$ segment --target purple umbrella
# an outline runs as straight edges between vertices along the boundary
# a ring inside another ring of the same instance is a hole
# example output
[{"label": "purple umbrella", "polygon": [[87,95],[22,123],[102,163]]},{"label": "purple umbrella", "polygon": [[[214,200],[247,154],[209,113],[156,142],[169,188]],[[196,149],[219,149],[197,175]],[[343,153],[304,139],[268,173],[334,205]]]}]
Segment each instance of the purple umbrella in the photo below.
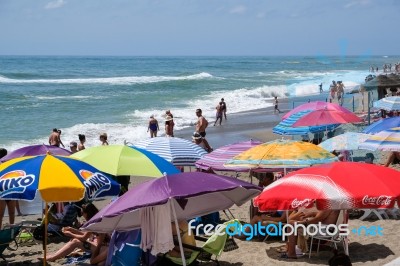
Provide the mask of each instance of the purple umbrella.
[{"label": "purple umbrella", "polygon": [[[261,188],[250,183],[229,177],[198,172],[188,172],[169,175],[143,183],[131,189],[126,193],[115,201],[109,204],[83,226],[83,230],[98,232],[127,231],[139,228],[142,228],[150,225],[141,223],[143,213],[151,207],[163,205],[169,210],[172,210],[171,220],[165,220],[164,228],[170,227],[170,223],[174,221],[177,228],[178,220],[185,219],[185,220],[217,211],[227,209],[233,205],[241,205],[260,193]],[[181,251],[183,251],[179,234],[178,235]],[[181,253],[183,263],[185,260]],[[179,228],[175,229],[179,232]]]},{"label": "purple umbrella", "polygon": [[231,168],[233,167],[226,168],[223,164],[237,155],[255,146],[262,144],[263,143],[258,141],[252,140],[246,141],[232,144],[221,147],[208,154],[207,154],[195,163],[196,167],[206,171],[210,170],[223,171],[238,171],[236,172],[244,171],[248,171],[248,168],[239,167]]},{"label": "purple umbrella", "polygon": [[26,156],[32,156],[45,155],[49,153],[53,155],[70,156],[71,152],[65,149],[54,146],[47,145],[43,144],[40,145],[36,145],[26,146],[16,150],[10,153],[6,156],[0,159],[1,163],[12,159],[21,157]]},{"label": "purple umbrella", "polygon": [[145,207],[160,205],[167,203],[172,198],[176,210],[178,219],[188,219],[228,208],[235,204],[240,206],[261,192],[262,188],[244,181],[229,177],[199,172],[185,172],[180,174],[167,175],[135,186],[122,196],[108,205],[84,225],[85,229],[98,232],[126,231],[136,229],[140,227],[139,209]]}]

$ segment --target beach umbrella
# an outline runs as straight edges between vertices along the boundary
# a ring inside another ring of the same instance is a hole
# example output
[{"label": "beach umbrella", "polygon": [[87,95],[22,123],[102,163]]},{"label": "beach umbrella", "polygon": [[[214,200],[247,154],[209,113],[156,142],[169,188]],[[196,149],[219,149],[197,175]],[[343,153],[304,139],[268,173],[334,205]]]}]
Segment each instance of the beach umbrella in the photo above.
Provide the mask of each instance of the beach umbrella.
[{"label": "beach umbrella", "polygon": [[316,133],[326,131],[331,131],[338,127],[339,125],[340,124],[335,124],[323,126],[311,126],[297,127],[293,127],[294,122],[295,123],[301,118],[307,114],[311,112],[311,110],[303,110],[305,111],[301,111],[294,113],[281,121],[280,123],[273,128],[273,133],[280,135],[306,135],[309,133]]},{"label": "beach umbrella", "polygon": [[395,127],[397,128],[394,128],[382,131],[374,135],[370,136],[367,140],[360,144],[358,148],[361,149],[374,151],[378,150],[385,151],[400,151],[400,127]]},{"label": "beach umbrella", "polygon": [[398,96],[394,96],[390,97],[386,97],[374,102],[373,105],[373,107],[380,109],[382,109],[388,111],[393,111],[400,110],[400,97]]},{"label": "beach umbrella", "polygon": [[292,127],[311,126],[319,126],[324,125],[326,126],[332,124],[336,124],[355,123],[362,122],[362,119],[357,116],[353,113],[334,110],[324,109],[318,109],[320,110],[315,110],[307,114],[294,123]]},{"label": "beach umbrella", "polygon": [[318,146],[308,142],[289,140],[277,140],[268,142],[254,147],[236,156],[223,165],[227,167],[235,167],[239,166],[251,168],[299,168],[308,167],[312,165],[321,164],[332,162],[337,160],[336,156]]},{"label": "beach umbrella", "polygon": [[335,150],[339,151],[340,150],[357,150],[359,145],[363,142],[370,137],[370,135],[361,133],[351,132],[346,132],[346,133],[333,137],[324,141],[317,146],[319,146],[326,150],[331,152]]},{"label": "beach umbrella", "polygon": [[372,124],[365,128],[362,132],[368,134],[375,134],[384,130],[386,130],[391,128],[400,127],[400,117],[398,116],[394,116],[396,117],[393,117],[382,119]]},{"label": "beach umbrella", "polygon": [[333,210],[356,209],[393,208],[396,201],[400,200],[400,172],[393,169],[377,165],[353,162],[336,162],[334,163],[310,167],[293,172],[282,178],[274,182],[263,190],[261,194],[254,199],[254,205],[258,207],[260,211],[281,210],[293,210],[299,207],[311,207],[315,202],[318,209],[333,209]]},{"label": "beach umbrella", "polygon": [[[37,192],[46,203],[45,228],[45,232],[47,232],[47,202],[74,202],[82,200],[84,198],[90,200],[107,196],[115,196],[119,194],[120,190],[120,185],[94,167],[84,162],[70,157],[47,155],[41,155],[39,156],[30,156],[22,157],[10,160],[0,165],[0,196],[1,200],[25,200],[30,201],[34,199]],[[46,237],[44,244],[46,247],[47,241]],[[46,248],[43,256],[46,258]]]},{"label": "beach umbrella", "polygon": [[325,109],[330,110],[336,111],[340,111],[346,113],[351,113],[351,111],[339,105],[340,104],[326,102],[322,101],[315,101],[307,103],[298,106],[284,115],[283,117],[282,115],[282,120],[286,119],[290,116],[301,111],[309,111]]},{"label": "beach umbrella", "polygon": [[195,166],[200,169],[204,170],[227,171],[248,171],[248,168],[234,167],[230,167],[228,168],[224,166],[224,163],[231,159],[235,156],[249,149],[258,145],[262,144],[262,142],[254,140],[245,141],[232,144],[226,145],[215,150],[203,156],[200,160],[196,161]]},{"label": "beach umbrella", "polygon": [[173,165],[157,155],[148,151],[139,148],[126,146],[127,145],[108,145],[106,146],[101,146],[91,147],[73,154],[72,153],[71,157],[80,159],[90,164],[104,172],[116,176],[130,175],[135,176],[160,177],[165,173],[170,174],[180,172]]},{"label": "beach umbrella", "polygon": [[134,144],[134,146],[151,152],[163,158],[175,166],[194,166],[194,163],[202,157],[207,153],[203,148],[196,144],[190,141],[181,138],[173,137],[157,137],[155,138],[151,138],[140,141]]},{"label": "beach umbrella", "polygon": [[42,144],[40,145],[36,145],[26,146],[18,149],[11,152],[7,155],[0,159],[0,162],[4,162],[15,158],[26,156],[33,156],[50,154],[55,155],[68,156],[72,153],[71,152],[65,149],[55,146],[54,146]]},{"label": "beach umbrella", "polygon": [[[164,228],[171,228],[171,222],[175,220],[175,225],[178,226],[178,220],[186,220],[228,208],[235,204],[240,206],[261,192],[261,188],[253,184],[229,177],[199,172],[188,172],[171,175],[167,175],[138,185],[108,205],[85,224],[82,226],[83,230],[98,232],[127,231],[140,228],[144,231],[146,227],[154,221],[145,224],[141,222],[143,218],[142,215],[146,215],[149,210],[156,206],[162,206],[162,210],[172,210],[172,216],[165,215],[171,219],[164,219]],[[182,253],[182,261],[185,262],[184,257]],[[179,242],[181,243],[180,238],[178,233]],[[182,245],[180,248],[183,251]]]}]

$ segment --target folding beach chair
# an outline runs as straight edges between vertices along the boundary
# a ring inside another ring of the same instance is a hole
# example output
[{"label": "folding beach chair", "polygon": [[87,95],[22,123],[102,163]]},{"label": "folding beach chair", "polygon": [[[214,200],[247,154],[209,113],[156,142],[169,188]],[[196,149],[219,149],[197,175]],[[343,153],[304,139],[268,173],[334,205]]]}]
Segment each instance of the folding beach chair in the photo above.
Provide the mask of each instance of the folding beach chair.
[{"label": "folding beach chair", "polygon": [[[204,244],[200,247],[198,247],[182,243],[183,248],[192,250],[190,257],[186,258],[186,265],[192,265],[198,262],[207,262],[212,261],[219,265],[218,257],[222,254],[223,251],[228,252],[237,249],[238,247],[233,238],[228,236],[227,234],[221,234],[226,231],[226,227],[231,224],[235,223],[239,223],[241,222],[235,219],[224,223],[223,226],[220,226],[218,231],[208,238],[196,236],[195,237],[196,240],[204,242]],[[175,265],[183,265],[182,259],[177,257],[172,257],[167,254],[163,257]],[[163,263],[159,265],[165,265],[168,263]],[[179,243],[174,243],[177,245]]]},{"label": "folding beach chair", "polygon": [[[18,244],[16,240],[16,238],[20,232],[21,228],[21,225],[9,225],[9,226],[1,230],[0,231],[0,255],[3,260],[7,263],[7,261],[3,255],[3,252],[7,249],[14,251],[18,249]],[[10,245],[14,242],[16,247],[11,249]]]}]

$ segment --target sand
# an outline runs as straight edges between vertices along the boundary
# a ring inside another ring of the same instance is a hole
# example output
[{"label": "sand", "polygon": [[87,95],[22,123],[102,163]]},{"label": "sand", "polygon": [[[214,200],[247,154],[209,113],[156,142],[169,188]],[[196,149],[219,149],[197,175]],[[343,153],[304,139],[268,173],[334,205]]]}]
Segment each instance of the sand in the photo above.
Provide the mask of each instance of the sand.
[{"label": "sand", "polygon": [[[400,250],[398,229],[399,223],[398,219],[390,218],[382,221],[372,216],[370,220],[364,221],[357,219],[350,219],[349,224],[350,229],[362,226],[382,226],[384,236],[351,235],[349,247],[350,257],[354,265],[384,265],[400,256]],[[207,133],[208,142],[215,148],[227,144],[252,138],[264,141],[275,139],[280,136],[272,134],[271,127],[277,124],[282,114],[276,116],[271,108],[237,114],[228,114],[228,121],[224,120],[222,126],[213,127],[211,123]],[[284,242],[277,238],[270,238],[266,241],[261,240],[246,241],[236,240],[239,249],[229,252],[223,252],[219,259],[222,266],[289,265],[326,265],[333,252],[328,250],[322,251],[317,255],[314,251],[310,259],[306,256],[295,260],[289,260],[280,259],[276,247],[282,246]],[[30,246],[21,246],[15,251],[5,250],[4,255],[11,265],[42,265],[38,258],[43,256],[41,243]],[[244,222],[249,222],[249,202],[241,206],[233,206],[231,210],[235,217]],[[65,238],[56,237],[49,239],[48,252],[52,253],[64,245]],[[190,139],[193,129],[188,129],[176,132],[176,136]],[[40,215],[17,217],[17,222],[24,220],[36,220]],[[281,101],[280,108],[285,111],[289,110],[287,102]],[[94,203],[100,207],[107,205],[108,201],[102,200]],[[63,265],[65,259],[50,263],[48,265]],[[379,159],[378,163],[383,163],[387,154],[383,154]],[[241,174],[240,179],[251,181],[246,174]],[[215,265],[215,263],[206,263],[205,265]],[[226,175],[232,175],[232,173],[220,173]],[[227,218],[221,212],[222,219]],[[7,216],[3,221],[7,222]],[[80,265],[88,265],[82,263]]]}]

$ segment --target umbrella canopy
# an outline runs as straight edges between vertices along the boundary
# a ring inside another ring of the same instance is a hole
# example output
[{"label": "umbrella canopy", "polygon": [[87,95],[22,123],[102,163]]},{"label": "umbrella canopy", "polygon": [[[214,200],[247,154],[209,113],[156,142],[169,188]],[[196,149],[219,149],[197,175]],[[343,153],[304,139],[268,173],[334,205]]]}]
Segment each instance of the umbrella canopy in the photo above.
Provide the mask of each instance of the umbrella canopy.
[{"label": "umbrella canopy", "polygon": [[349,110],[335,103],[332,103],[320,101],[314,101],[312,102],[303,104],[298,106],[284,115],[282,118],[282,120],[286,119],[290,116],[301,111],[309,111],[325,109],[329,110],[340,111],[346,113],[352,113]]},{"label": "umbrella canopy", "polygon": [[26,146],[13,151],[4,157],[0,159],[1,163],[12,159],[21,157],[26,156],[33,156],[50,154],[55,155],[68,156],[72,153],[71,152],[65,149],[54,146],[42,144],[40,145],[36,145]]},{"label": "umbrella canopy", "polygon": [[68,157],[48,155],[43,155],[39,156],[32,156],[22,157],[10,160],[0,165],[0,198],[10,200],[26,200],[30,201],[34,199],[38,190],[42,199],[47,202],[59,202],[78,201],[84,198],[91,199],[107,196],[114,196],[119,194],[120,189],[120,185],[104,174],[92,166],[79,160]]},{"label": "umbrella canopy", "polygon": [[196,144],[190,141],[181,138],[171,137],[157,137],[155,138],[151,138],[137,142],[133,145],[139,148],[144,149],[158,155],[166,160],[176,166],[194,166],[195,162],[207,153],[203,148]]},{"label": "umbrella canopy", "polygon": [[116,200],[108,205],[84,225],[82,229],[98,232],[126,231],[138,228],[141,226],[139,209],[146,207],[165,204],[172,199],[171,203],[176,210],[177,219],[188,219],[228,208],[235,204],[241,205],[260,193],[261,188],[252,184],[234,178],[217,175],[198,172],[189,172],[172,175],[169,175],[140,184],[133,188]]},{"label": "umbrella canopy", "polygon": [[336,156],[318,146],[308,142],[288,140],[277,140],[265,143],[252,148],[236,156],[224,165],[228,167],[233,166],[241,166],[251,168],[299,168],[306,167],[317,164],[322,164],[332,162],[337,160]]},{"label": "umbrella canopy", "polygon": [[361,149],[369,150],[373,151],[377,150],[386,151],[400,151],[400,127],[396,127],[398,128],[394,128],[387,130],[382,131],[374,135],[369,137],[367,140],[360,144],[358,148]]},{"label": "umbrella canopy", "polygon": [[393,96],[391,97],[386,97],[374,102],[373,105],[375,108],[382,109],[388,111],[393,111],[400,110],[400,97],[398,96]]},{"label": "umbrella canopy", "polygon": [[195,163],[195,166],[203,170],[229,171],[247,171],[249,168],[242,168],[238,167],[236,168],[230,167],[228,168],[224,166],[224,163],[231,159],[235,156],[249,149],[263,143],[259,141],[251,140],[249,141],[245,141],[227,145],[219,148],[208,154],[207,154]]},{"label": "umbrella canopy", "polygon": [[316,133],[326,131],[331,131],[335,129],[335,128],[339,126],[339,124],[335,124],[324,126],[314,126],[296,127],[292,127],[294,123],[295,123],[301,118],[307,114],[311,112],[311,110],[303,110],[305,111],[300,111],[289,116],[285,119],[281,121],[278,125],[273,128],[273,133],[281,135],[305,135],[309,133]]},{"label": "umbrella canopy", "polygon": [[335,110],[323,109],[315,110],[304,116],[294,123],[292,127],[311,126],[317,126],[335,124],[355,123],[362,122],[362,119],[350,112],[344,112]]},{"label": "umbrella canopy", "polygon": [[302,169],[291,173],[268,186],[264,190],[259,196],[254,199],[254,205],[258,207],[260,211],[277,210],[292,210],[302,206],[307,207],[313,205],[315,200],[318,209],[350,209],[359,208],[363,209],[380,208],[393,208],[396,200],[399,200],[400,194],[400,172],[386,167],[370,164],[351,162],[337,162],[334,163]]},{"label": "umbrella canopy", "polygon": [[116,176],[127,175],[142,176],[155,177],[159,177],[166,173],[170,174],[180,172],[174,166],[159,156],[148,151],[141,149],[124,145],[109,145],[107,146],[103,146],[91,147],[71,155],[71,157],[80,159],[96,167],[103,172]]},{"label": "umbrella canopy", "polygon": [[391,128],[400,127],[400,117],[396,116],[394,117],[382,119],[370,125],[363,130],[363,133],[370,134],[375,134],[382,131],[387,130]]},{"label": "umbrella canopy", "polygon": [[370,135],[361,133],[351,132],[347,132],[345,133],[326,140],[319,144],[318,146],[319,146],[328,151],[341,150],[357,150],[359,145],[363,142],[370,137]]}]

